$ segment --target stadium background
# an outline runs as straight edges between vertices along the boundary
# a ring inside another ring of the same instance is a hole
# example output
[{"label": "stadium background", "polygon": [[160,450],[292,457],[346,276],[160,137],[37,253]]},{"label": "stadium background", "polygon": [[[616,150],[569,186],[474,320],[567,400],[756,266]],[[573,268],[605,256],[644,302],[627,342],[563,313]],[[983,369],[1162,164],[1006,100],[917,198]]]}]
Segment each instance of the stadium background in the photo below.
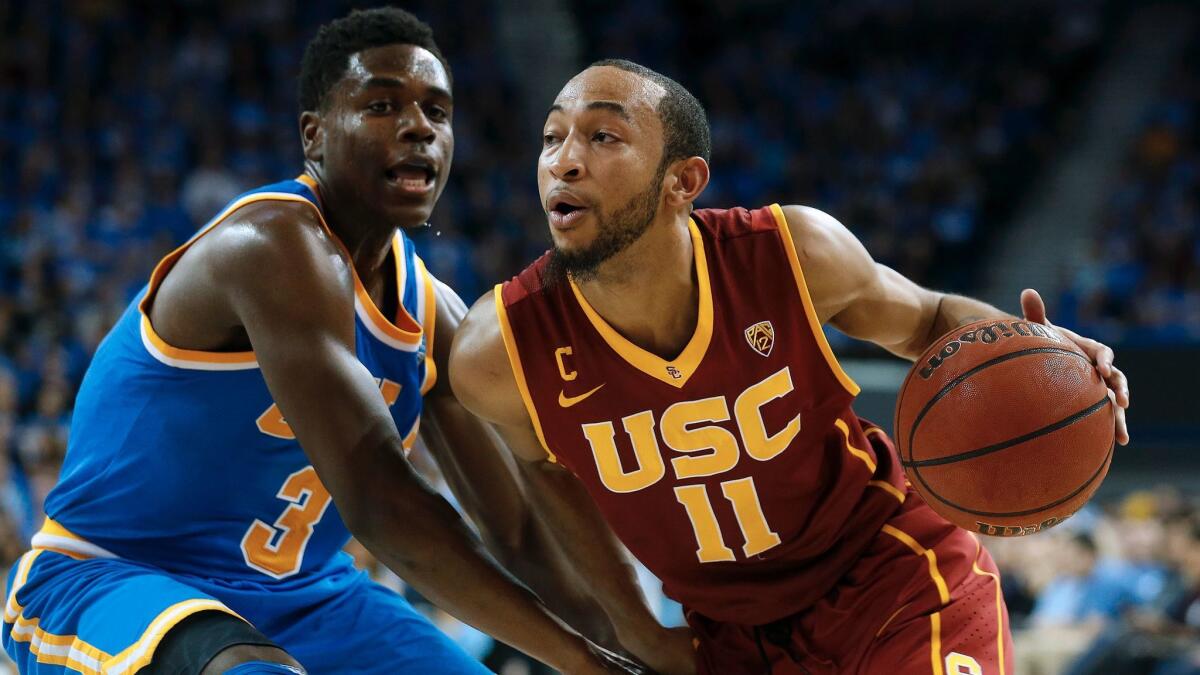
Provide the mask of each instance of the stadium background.
[{"label": "stadium background", "polygon": [[[1047,534],[990,544],[1004,572],[1021,673],[1200,673],[1200,456],[1195,439],[1200,426],[1200,124],[1200,9],[1186,2],[978,1],[701,2],[566,0],[457,0],[403,3],[431,24],[455,74],[456,155],[448,188],[417,246],[433,272],[470,300],[538,255],[548,242],[533,180],[540,126],[557,87],[587,62],[601,57],[627,57],[672,75],[695,92],[710,112],[714,138],[713,179],[702,205],[806,203],[835,214],[861,238],[875,257],[927,285],[981,296],[1015,312],[1021,287],[1037,286],[1048,300],[1052,320],[1110,343],[1132,382],[1131,446],[1121,449],[1094,505]],[[127,2],[101,0],[0,2],[0,548],[0,564],[9,565],[25,546],[64,453],[73,396],[94,348],[157,260],[241,190],[299,173],[295,80],[302,48],[317,26],[359,4],[326,0]],[[865,386],[859,413],[886,422],[905,366],[865,345],[830,334],[849,371]],[[528,665],[441,615],[446,629],[504,673],[528,672]]]}]

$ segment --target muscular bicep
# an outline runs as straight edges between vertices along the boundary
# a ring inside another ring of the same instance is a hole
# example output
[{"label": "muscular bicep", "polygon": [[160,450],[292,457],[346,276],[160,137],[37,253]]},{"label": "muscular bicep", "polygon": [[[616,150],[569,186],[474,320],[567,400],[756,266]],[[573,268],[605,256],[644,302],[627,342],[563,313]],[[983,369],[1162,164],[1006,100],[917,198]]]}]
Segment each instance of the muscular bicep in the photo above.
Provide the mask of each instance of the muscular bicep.
[{"label": "muscular bicep", "polygon": [[814,307],[821,322],[830,324],[850,336],[875,343],[897,354],[907,354],[913,341],[924,337],[928,333],[940,294],[923,288],[892,269],[873,260],[863,245],[845,226],[824,212],[803,206],[783,207]]}]

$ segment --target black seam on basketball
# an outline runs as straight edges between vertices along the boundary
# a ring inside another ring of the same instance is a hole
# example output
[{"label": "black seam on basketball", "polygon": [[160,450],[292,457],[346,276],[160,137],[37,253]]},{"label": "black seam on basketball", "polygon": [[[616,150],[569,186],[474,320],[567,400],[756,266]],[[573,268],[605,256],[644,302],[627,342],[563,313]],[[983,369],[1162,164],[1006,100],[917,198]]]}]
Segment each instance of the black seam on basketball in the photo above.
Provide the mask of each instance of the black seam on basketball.
[{"label": "black seam on basketball", "polygon": [[[1091,365],[1091,360],[1080,352],[1054,347],[1036,347],[1013,352],[996,357],[974,367],[950,381],[930,399],[918,414],[911,427],[907,445],[907,451],[909,462],[914,455],[913,439],[920,423],[935,403],[943,398],[954,388],[973,375],[991,366],[1025,355],[1043,353],[1058,353],[1068,355],[1083,360]],[[912,477],[933,497],[945,502],[928,483],[921,474],[920,467],[913,467],[905,473]],[[911,371],[902,388],[906,388],[909,381],[915,371]],[[903,464],[905,460],[902,454],[901,459]]]},{"label": "black seam on basketball", "polygon": [[994,358],[974,367],[950,381],[929,400],[914,419],[909,436],[907,446],[909,462],[915,456],[913,440],[920,423],[932,407],[936,403],[950,393],[951,390],[973,375],[987,368],[1012,359],[1031,354],[1044,353],[1060,353],[1079,358],[1091,364],[1090,359],[1076,351],[1053,347],[1036,347],[1008,353]]},{"label": "black seam on basketball", "polygon": [[1066,496],[1044,505],[1031,509],[1008,512],[989,512],[970,509],[957,504],[943,497],[925,485],[930,495],[945,504],[960,511],[973,515],[987,517],[1018,517],[1040,512],[1052,508],[1068,501],[1076,496],[1099,478],[1113,456],[1116,444],[1115,439],[1108,452],[1095,472],[1090,478]]},{"label": "black seam on basketball", "polygon": [[905,467],[916,468],[944,465],[987,455],[1017,445],[1068,426],[1100,410],[1111,402],[1107,394],[1094,404],[1065,418],[1038,429],[1008,440],[981,448],[943,457],[913,461],[901,461]]}]

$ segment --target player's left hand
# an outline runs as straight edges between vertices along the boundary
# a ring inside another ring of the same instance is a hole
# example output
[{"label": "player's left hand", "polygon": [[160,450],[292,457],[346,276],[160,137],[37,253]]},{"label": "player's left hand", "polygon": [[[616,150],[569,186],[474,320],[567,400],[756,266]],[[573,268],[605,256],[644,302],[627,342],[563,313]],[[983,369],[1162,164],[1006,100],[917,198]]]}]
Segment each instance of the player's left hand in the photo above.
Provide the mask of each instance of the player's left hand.
[{"label": "player's left hand", "polygon": [[1129,441],[1125,411],[1130,402],[1128,382],[1126,376],[1113,365],[1115,355],[1111,348],[1095,340],[1081,336],[1074,332],[1064,328],[1055,326],[1047,319],[1045,305],[1039,293],[1032,289],[1024,289],[1020,298],[1023,314],[1026,320],[1054,328],[1058,332],[1074,342],[1091,359],[1097,370],[1108,386],[1110,399],[1114,403],[1116,412],[1116,439],[1119,444],[1126,445]]}]

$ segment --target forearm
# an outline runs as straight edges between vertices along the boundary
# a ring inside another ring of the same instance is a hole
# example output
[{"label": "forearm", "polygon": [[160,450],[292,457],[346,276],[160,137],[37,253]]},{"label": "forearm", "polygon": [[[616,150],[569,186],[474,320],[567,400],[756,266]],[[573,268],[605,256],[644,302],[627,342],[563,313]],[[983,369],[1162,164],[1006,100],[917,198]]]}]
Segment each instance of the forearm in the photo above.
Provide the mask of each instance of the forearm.
[{"label": "forearm", "polygon": [[375,452],[374,468],[367,482],[356,487],[361,505],[345,516],[355,535],[378,558],[425,597],[459,619],[560,670],[572,670],[587,653],[582,639],[553,618],[534,595],[501,569],[485,554],[482,544],[448,502],[428,488],[397,453]]},{"label": "forearm", "polygon": [[944,293],[935,293],[936,302],[931,298],[933,309],[928,318],[920,323],[930,327],[910,342],[902,355],[910,359],[916,359],[939,337],[959,326],[989,318],[1010,318],[1012,315],[982,301],[963,296]]},{"label": "forearm", "polygon": [[645,640],[651,640],[662,628],[648,607],[637,581],[637,574],[594,504],[573,476],[556,467],[545,465],[525,465],[525,470],[531,484],[531,493],[539,514],[549,530],[557,539],[569,561],[590,588],[593,596],[611,621],[619,642],[639,658],[650,660],[644,652]]},{"label": "forearm", "polygon": [[620,645],[613,625],[602,605],[594,598],[589,580],[581,576],[560,546],[547,525],[530,512],[529,519],[518,542],[489,542],[488,547],[508,571],[531,588],[553,613],[593,642],[610,649],[618,649]]},{"label": "forearm", "polygon": [[459,505],[477,528],[486,548],[505,569],[535,592],[553,613],[594,642],[610,648],[616,648],[615,633],[606,615],[592,597],[582,579],[577,575],[545,525],[533,513],[522,486],[515,461],[497,433],[468,412],[450,397],[427,396],[422,432],[425,445],[435,458]]}]

